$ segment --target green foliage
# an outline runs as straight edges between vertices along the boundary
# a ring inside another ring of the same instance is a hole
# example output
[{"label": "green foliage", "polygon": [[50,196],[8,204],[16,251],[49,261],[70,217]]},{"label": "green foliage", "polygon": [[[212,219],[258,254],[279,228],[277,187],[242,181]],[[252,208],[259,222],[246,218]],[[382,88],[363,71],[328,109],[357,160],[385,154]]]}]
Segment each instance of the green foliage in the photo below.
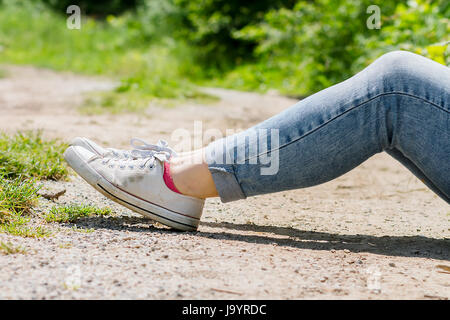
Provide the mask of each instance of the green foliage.
[{"label": "green foliage", "polygon": [[[120,100],[126,100],[128,94],[143,101],[138,104],[146,106],[151,98],[188,99],[199,94],[190,79],[195,77],[201,72],[201,68],[193,63],[193,48],[187,45],[181,40],[175,41],[170,38],[155,37],[156,31],[151,31],[142,9],[136,14],[127,13],[121,16],[108,15],[105,20],[98,20],[88,17],[83,18],[80,30],[69,30],[66,25],[66,16],[57,14],[39,2],[21,2],[7,0],[0,8],[0,45],[3,49],[0,55],[0,63],[30,64],[60,70],[70,70],[78,73],[107,75],[120,80],[121,86],[115,91],[125,96]],[[153,25],[153,30],[158,30],[158,25]],[[105,104],[108,100],[101,100],[100,104]],[[113,105],[110,109],[117,109]]]},{"label": "green foliage", "polygon": [[0,175],[4,178],[12,180],[17,179],[21,180],[29,177],[40,179],[57,180],[65,178],[68,173],[67,167],[63,159],[62,155],[67,145],[57,140],[43,140],[40,131],[26,131],[10,136],[0,132]]},{"label": "green foliage", "polygon": [[[441,63],[450,64],[450,58],[444,42],[449,41],[450,27],[448,18],[450,14],[448,7],[443,7],[444,1],[419,0],[415,1],[331,0],[317,0],[313,2],[307,1],[298,1],[292,11],[284,8],[267,12],[262,22],[249,25],[233,34],[237,38],[253,40],[259,43],[253,54],[258,58],[258,63],[240,67],[230,72],[224,80],[218,83],[226,86],[263,91],[270,87],[277,88],[283,93],[304,96],[339,82],[351,76],[382,54],[397,49],[405,49],[425,55]],[[382,28],[371,30],[366,27],[366,21],[369,16],[366,11],[368,6],[374,4],[379,5],[382,17]]]},{"label": "green foliage", "polygon": [[98,22],[92,19],[83,20],[81,30],[69,30],[66,25],[65,18],[50,11],[44,6],[38,2],[32,3],[28,2],[18,3],[14,1],[7,1],[0,10],[0,43],[4,48],[1,56],[3,61],[15,63],[32,63],[42,67],[47,67],[57,69],[67,69],[77,72],[100,74],[111,72],[116,73],[122,73],[131,67],[137,70],[142,66],[133,64],[137,54],[133,49],[139,41],[137,33],[126,28],[121,20],[112,19],[106,22]]},{"label": "green foliage", "polygon": [[[66,28],[64,12],[60,10],[69,3],[64,0],[45,0],[61,13],[51,11],[39,1],[25,2],[14,0],[4,0],[0,10],[0,62],[27,63],[62,70],[113,76],[121,81],[115,92],[90,99],[83,110],[88,113],[134,111],[144,110],[152,98],[190,99],[199,95],[194,84],[218,85],[238,89],[264,91],[272,87],[288,95],[305,96],[346,79],[386,52],[401,49],[419,53],[443,64],[450,65],[450,50],[448,44],[450,32],[450,2],[446,0],[265,0],[258,1],[226,0],[189,1],[185,0],[142,0],[130,2],[115,0],[107,7],[103,1],[84,1],[85,13],[96,12],[93,17],[84,17],[81,30],[70,30]],[[366,24],[370,14],[366,9],[371,5],[378,5],[381,11],[381,29],[369,29]]]},{"label": "green foliage", "polygon": [[[296,2],[295,0],[265,0],[253,1],[231,0],[207,0],[201,1],[179,0],[173,0],[173,2],[180,10],[184,19],[184,28],[180,29],[179,34],[188,39],[196,46],[202,49],[197,53],[197,57],[202,65],[215,69],[222,70],[231,68],[236,65],[249,60],[252,50],[258,44],[252,39],[234,37],[233,32],[240,30],[250,24],[261,22],[263,20],[265,12],[273,9],[284,8],[292,8]],[[151,2],[160,0],[150,0]]]},{"label": "green foliage", "polygon": [[371,34],[369,37],[362,37],[359,34],[356,39],[365,49],[363,55],[366,61],[360,58],[355,61],[352,72],[356,71],[378,56],[385,52],[400,49],[406,50],[423,55],[440,63],[446,65],[450,65],[450,3],[443,1],[437,1],[417,0],[408,2],[408,5],[402,4],[397,5],[392,15],[386,18],[382,27],[378,33]]},{"label": "green foliage", "polygon": [[129,20],[135,29],[139,30],[145,37],[147,41],[153,41],[163,39],[167,37],[172,37],[183,32],[186,27],[186,11],[180,6],[176,4],[176,0],[143,0],[141,4],[137,7],[136,12],[132,19]]},{"label": "green foliage", "polygon": [[71,223],[76,221],[81,218],[95,216],[105,216],[111,214],[111,208],[98,208],[94,206],[76,205],[70,205],[68,206],[54,207],[44,217],[47,222]]}]

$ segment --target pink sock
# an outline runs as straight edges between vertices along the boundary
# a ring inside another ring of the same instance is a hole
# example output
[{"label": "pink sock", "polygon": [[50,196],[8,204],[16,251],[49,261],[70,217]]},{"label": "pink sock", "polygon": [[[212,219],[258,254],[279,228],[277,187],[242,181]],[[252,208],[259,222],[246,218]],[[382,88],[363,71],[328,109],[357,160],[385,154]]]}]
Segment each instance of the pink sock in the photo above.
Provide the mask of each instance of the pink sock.
[{"label": "pink sock", "polygon": [[173,181],[172,177],[170,173],[170,166],[169,162],[164,162],[164,168],[163,179],[167,187],[171,190],[180,194],[182,193],[176,188],[176,187]]}]

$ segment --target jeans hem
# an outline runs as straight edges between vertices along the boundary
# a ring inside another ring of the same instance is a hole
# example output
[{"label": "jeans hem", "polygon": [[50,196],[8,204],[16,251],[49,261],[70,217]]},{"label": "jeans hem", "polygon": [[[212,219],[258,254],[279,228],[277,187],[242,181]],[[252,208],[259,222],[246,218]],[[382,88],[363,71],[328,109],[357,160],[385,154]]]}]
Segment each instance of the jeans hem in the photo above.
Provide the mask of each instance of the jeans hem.
[{"label": "jeans hem", "polygon": [[247,198],[243,191],[239,183],[235,174],[233,166],[228,164],[222,164],[223,160],[223,154],[218,154],[215,152],[218,144],[222,144],[224,142],[220,140],[212,143],[206,147],[206,160],[209,169],[211,173],[215,186],[220,198],[223,203],[244,199]]}]

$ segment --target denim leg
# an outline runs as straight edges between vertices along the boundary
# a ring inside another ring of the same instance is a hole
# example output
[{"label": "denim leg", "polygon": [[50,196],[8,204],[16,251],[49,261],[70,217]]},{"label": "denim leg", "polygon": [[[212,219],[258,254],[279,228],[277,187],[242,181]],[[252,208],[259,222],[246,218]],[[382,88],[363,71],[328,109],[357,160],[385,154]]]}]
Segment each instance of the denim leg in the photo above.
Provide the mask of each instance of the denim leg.
[{"label": "denim leg", "polygon": [[[408,52],[397,51],[386,54],[365,69],[348,80],[317,93],[301,101],[279,114],[243,132],[214,142],[206,148],[207,161],[221,199],[226,202],[255,195],[312,186],[329,181],[351,170],[376,153],[386,151],[401,162],[446,201],[450,202],[450,69],[433,61]],[[263,173],[268,157],[277,162],[277,170],[267,174]],[[277,132],[272,136],[271,131]]]},{"label": "denim leg", "polygon": [[386,150],[386,152],[401,163],[407,168],[426,185],[433,191],[448,203],[450,203],[450,198],[445,194],[424,174],[420,168],[416,166],[413,162],[406,157],[399,151],[395,149]]}]

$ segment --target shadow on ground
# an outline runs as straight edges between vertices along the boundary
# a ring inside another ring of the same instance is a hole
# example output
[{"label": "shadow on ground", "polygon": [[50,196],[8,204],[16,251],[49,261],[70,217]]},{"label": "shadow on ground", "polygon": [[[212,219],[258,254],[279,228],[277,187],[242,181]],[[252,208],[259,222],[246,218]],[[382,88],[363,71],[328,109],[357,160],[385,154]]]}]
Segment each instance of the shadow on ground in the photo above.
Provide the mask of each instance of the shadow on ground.
[{"label": "shadow on ground", "polygon": [[[175,235],[180,234],[188,234],[204,238],[222,240],[230,240],[251,243],[275,245],[300,249],[317,250],[348,250],[355,253],[370,253],[391,256],[416,257],[450,261],[450,239],[438,239],[421,236],[388,236],[356,235],[335,234],[331,233],[299,230],[291,227],[269,226],[249,224],[238,224],[227,222],[202,222],[201,226],[210,229],[217,229],[217,232],[205,230],[194,232],[179,232],[154,223],[151,219],[121,216],[105,218],[94,217],[78,221],[76,226],[97,229],[126,230],[133,232],[143,232]],[[248,234],[257,232],[261,234]]]}]

